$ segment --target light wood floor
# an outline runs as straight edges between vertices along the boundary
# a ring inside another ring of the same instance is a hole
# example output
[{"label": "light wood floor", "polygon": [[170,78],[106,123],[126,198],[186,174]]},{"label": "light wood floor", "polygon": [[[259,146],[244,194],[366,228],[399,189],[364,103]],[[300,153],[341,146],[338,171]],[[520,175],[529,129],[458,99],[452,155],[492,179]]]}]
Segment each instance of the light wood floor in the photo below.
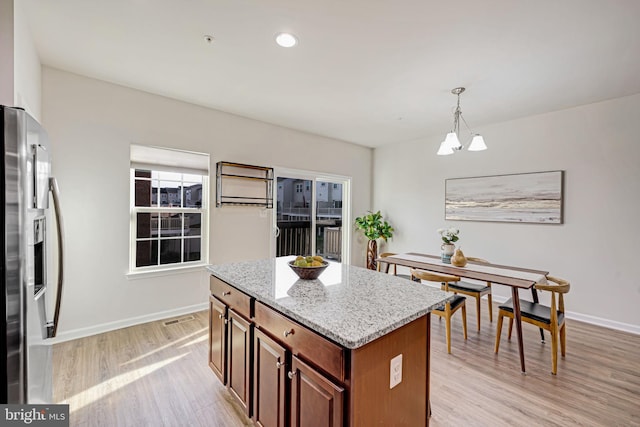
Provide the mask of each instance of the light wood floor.
[{"label": "light wood floor", "polygon": [[[468,315],[469,339],[463,340],[459,315],[455,315],[452,355],[447,355],[444,339],[444,323],[432,318],[432,426],[640,426],[640,337],[569,320],[567,324],[567,358],[559,360],[558,376],[550,375],[550,342],[541,345],[537,329],[524,324],[527,376],[520,373],[516,339],[507,342],[505,329],[499,355],[494,355],[495,321],[490,324],[484,305],[482,330],[477,334],[474,308],[470,307]],[[207,312],[194,313],[194,320],[167,326],[155,322],[54,345],[54,395],[56,402],[70,404],[71,426],[242,426],[251,424],[207,366]]]}]

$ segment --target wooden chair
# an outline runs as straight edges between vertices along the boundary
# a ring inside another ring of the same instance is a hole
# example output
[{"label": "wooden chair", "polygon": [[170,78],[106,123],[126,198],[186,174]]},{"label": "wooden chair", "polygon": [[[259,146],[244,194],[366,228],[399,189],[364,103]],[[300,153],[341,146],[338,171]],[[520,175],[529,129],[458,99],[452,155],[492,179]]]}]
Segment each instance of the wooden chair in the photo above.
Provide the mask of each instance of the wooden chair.
[{"label": "wooden chair", "polygon": [[[408,279],[412,279],[411,275],[401,274],[397,274],[397,265],[388,263],[383,261],[378,261],[377,266],[377,271],[387,273],[389,273],[390,267],[391,265],[393,275],[404,278]],[[379,258],[383,258],[389,256],[396,255],[396,253],[386,252],[379,255]]]},{"label": "wooden chair", "polygon": [[[431,313],[445,319],[446,325],[446,340],[448,353],[451,353],[451,316],[461,308],[462,318],[464,339],[467,340],[467,332],[466,313],[465,296],[455,295],[454,299],[432,309]],[[414,279],[443,283],[445,291],[448,291],[449,283],[460,281],[460,277],[456,276],[438,273],[415,269],[411,269],[411,278]]]},{"label": "wooden chair", "polygon": [[[535,285],[535,290],[547,291],[551,291],[551,307],[525,300],[520,299],[521,317],[523,322],[529,323],[546,330],[550,331],[552,346],[551,352],[552,364],[552,374],[557,374],[557,356],[558,338],[559,336],[562,357],[565,357],[566,347],[565,313],[564,300],[563,295],[569,292],[570,288],[570,283],[565,280],[547,275],[547,283],[543,284],[539,283]],[[504,304],[499,306],[497,329],[495,347],[495,353],[498,353],[500,341],[503,318],[507,316],[510,320],[508,334],[508,339],[510,339],[514,320],[512,300],[510,299]],[[558,294],[558,303],[556,306],[556,294]]]},{"label": "wooden chair", "polygon": [[[482,296],[487,295],[490,323],[493,319],[492,310],[491,282],[486,282],[486,284],[480,284],[462,281],[449,284],[449,291],[462,294],[476,298],[477,326],[477,330],[480,331],[481,325],[481,310],[480,308]],[[483,264],[489,264],[489,262],[480,258],[470,257],[466,257],[467,261],[472,261]],[[442,288],[444,291],[444,284]]]}]

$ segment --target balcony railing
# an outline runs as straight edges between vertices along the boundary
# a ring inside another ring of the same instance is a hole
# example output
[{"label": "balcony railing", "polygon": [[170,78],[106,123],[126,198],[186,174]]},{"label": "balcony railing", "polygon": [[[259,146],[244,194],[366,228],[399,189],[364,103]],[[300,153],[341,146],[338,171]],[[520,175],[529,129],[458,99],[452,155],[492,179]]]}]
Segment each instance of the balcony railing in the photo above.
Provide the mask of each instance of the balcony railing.
[{"label": "balcony railing", "polygon": [[279,232],[277,240],[277,256],[296,255],[307,255],[311,253],[311,233],[310,222],[306,221],[278,221],[277,225],[279,229]]},{"label": "balcony railing", "polygon": [[[311,254],[311,223],[308,221],[278,221],[279,234],[277,240],[277,256],[296,255],[306,255]],[[318,231],[316,238],[316,253],[326,258],[340,261],[342,245],[341,236],[341,226],[336,226],[334,221],[330,226],[315,224]]]},{"label": "balcony railing", "polygon": [[[280,221],[294,221],[309,220],[311,213],[311,209],[308,207],[288,207],[286,208],[279,208],[277,220]],[[342,219],[342,208],[316,208],[316,219]]]},{"label": "balcony railing", "polygon": [[[161,234],[163,237],[172,236],[181,236],[183,227],[182,218],[178,217],[160,217],[154,216],[150,218],[149,229],[152,237],[158,237],[158,230],[161,230]],[[185,232],[190,229],[190,217],[184,217],[184,226]]]},{"label": "balcony railing", "polygon": [[341,227],[324,227],[323,251],[322,256],[331,259],[341,260],[341,251],[342,247],[341,236],[342,236]]}]

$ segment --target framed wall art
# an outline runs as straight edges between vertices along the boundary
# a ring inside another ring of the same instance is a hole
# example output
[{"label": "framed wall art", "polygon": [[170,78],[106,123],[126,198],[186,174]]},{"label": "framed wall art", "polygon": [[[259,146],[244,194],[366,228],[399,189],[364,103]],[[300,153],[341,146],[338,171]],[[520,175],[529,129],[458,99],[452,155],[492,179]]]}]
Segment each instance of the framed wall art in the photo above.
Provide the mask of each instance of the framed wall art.
[{"label": "framed wall art", "polygon": [[529,223],[563,224],[563,201],[564,171],[549,171],[528,173],[462,178],[445,179],[445,220],[451,220]]}]

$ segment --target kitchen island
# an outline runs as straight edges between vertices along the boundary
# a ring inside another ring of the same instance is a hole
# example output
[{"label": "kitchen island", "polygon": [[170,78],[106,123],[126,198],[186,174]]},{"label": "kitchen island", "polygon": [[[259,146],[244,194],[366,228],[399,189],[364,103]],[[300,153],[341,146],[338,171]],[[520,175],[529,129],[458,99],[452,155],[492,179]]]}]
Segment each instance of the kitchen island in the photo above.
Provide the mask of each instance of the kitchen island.
[{"label": "kitchen island", "polygon": [[279,258],[209,266],[211,295],[210,304],[209,365],[256,424],[262,426],[423,426],[428,425],[430,310],[452,296],[438,289],[400,278],[353,266],[331,262],[317,280],[300,280],[286,263],[295,257]]}]

